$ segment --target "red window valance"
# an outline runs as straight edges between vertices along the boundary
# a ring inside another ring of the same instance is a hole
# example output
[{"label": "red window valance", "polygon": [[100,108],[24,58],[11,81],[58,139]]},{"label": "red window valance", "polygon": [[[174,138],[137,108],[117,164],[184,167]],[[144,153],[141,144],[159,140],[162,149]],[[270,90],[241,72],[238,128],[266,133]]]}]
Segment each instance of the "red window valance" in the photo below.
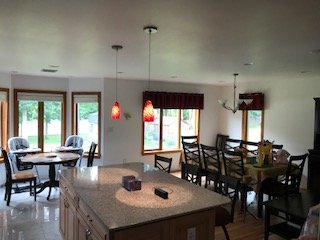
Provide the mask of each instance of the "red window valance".
[{"label": "red window valance", "polygon": [[240,110],[263,110],[264,108],[264,94],[262,93],[245,93],[243,94],[239,94],[239,99],[253,99],[252,103],[248,105],[242,104],[239,107]]},{"label": "red window valance", "polygon": [[154,108],[171,109],[203,109],[204,103],[204,94],[192,93],[186,93],[164,92],[156,92],[147,91],[143,92],[143,106],[146,100],[151,100],[153,104]]}]

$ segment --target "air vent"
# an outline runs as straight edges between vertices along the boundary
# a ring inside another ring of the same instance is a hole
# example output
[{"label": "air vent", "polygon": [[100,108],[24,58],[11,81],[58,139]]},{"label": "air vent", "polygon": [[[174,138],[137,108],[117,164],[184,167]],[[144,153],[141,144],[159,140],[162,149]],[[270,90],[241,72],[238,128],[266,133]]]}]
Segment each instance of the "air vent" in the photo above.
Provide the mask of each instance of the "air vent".
[{"label": "air vent", "polygon": [[44,69],[40,70],[43,72],[47,72],[54,73],[58,71],[57,69]]}]

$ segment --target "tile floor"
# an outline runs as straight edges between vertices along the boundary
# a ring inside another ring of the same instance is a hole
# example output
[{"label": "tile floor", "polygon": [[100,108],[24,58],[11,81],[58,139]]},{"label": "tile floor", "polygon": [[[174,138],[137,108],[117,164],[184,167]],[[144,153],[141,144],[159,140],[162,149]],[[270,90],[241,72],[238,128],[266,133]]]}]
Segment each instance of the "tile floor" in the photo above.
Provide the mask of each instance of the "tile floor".
[{"label": "tile floor", "polygon": [[11,198],[10,207],[6,206],[6,201],[3,200],[4,194],[4,189],[2,186],[0,189],[0,240],[62,240],[59,231],[59,189],[52,189],[50,201],[47,201],[47,190],[45,190],[41,193],[37,195],[37,200],[35,203],[33,196],[29,196],[29,192],[12,194]]}]

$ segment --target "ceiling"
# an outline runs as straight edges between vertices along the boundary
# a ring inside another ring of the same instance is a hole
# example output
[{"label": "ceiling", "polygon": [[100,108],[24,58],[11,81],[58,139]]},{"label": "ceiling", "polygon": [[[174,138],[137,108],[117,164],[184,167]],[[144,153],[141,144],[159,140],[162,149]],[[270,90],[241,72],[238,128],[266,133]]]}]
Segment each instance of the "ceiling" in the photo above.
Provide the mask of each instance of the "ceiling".
[{"label": "ceiling", "polygon": [[[114,78],[116,53],[110,46],[117,44],[124,45],[118,54],[118,78],[143,80],[148,79],[148,35],[142,30],[145,25],[154,25],[158,27],[158,32],[151,35],[151,80],[225,85],[233,82],[233,73],[239,73],[238,81],[243,82],[268,81],[278,79],[320,79],[320,0],[314,0],[182,0],[63,0],[2,0],[0,4],[0,72],[63,77],[100,77]],[[41,69],[57,69],[57,73],[44,73]]]}]

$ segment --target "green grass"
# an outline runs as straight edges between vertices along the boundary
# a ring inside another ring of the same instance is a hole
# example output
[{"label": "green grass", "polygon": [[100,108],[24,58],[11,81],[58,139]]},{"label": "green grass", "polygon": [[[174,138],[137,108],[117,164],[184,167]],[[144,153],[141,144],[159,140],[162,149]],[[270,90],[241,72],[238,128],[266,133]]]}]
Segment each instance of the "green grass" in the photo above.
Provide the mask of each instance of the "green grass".
[{"label": "green grass", "polygon": [[[54,144],[59,143],[60,145],[61,139],[61,135],[59,134],[55,134],[53,135],[49,135],[45,136],[45,140],[44,140],[46,144]],[[32,145],[36,145],[38,141],[38,136],[28,136],[28,140],[31,146]]]}]

